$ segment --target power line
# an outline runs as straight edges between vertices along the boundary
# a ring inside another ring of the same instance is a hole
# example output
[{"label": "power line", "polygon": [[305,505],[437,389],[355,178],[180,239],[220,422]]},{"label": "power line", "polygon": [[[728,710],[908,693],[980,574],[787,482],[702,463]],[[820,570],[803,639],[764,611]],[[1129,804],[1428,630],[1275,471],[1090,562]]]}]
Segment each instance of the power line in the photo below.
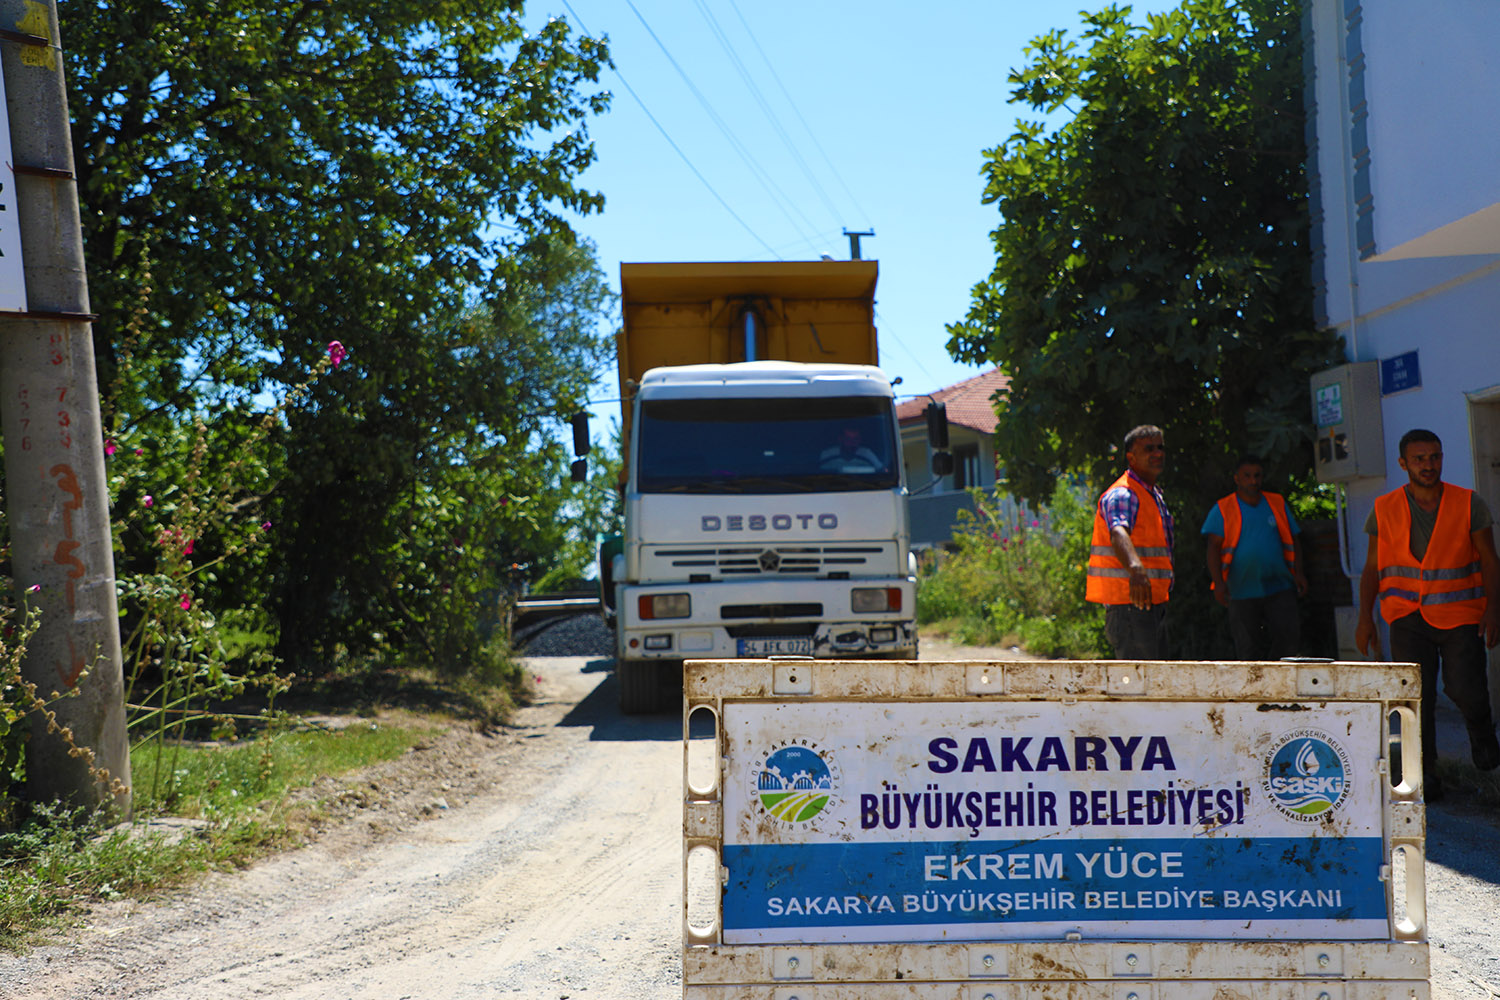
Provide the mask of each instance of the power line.
[{"label": "power line", "polygon": [[716,17],[703,0],[693,0],[751,95],[814,191],[823,203],[835,223],[841,221],[837,210],[818,179],[813,173],[790,135],[784,127],[738,54]]},{"label": "power line", "polygon": [[798,239],[778,244],[777,251],[779,256],[790,257],[794,254],[802,255],[792,259],[803,259],[807,253],[827,254],[830,248],[836,248],[839,235],[831,231],[824,230],[815,233],[811,239]]},{"label": "power line", "polygon": [[806,235],[793,217],[787,206],[792,203],[754,156],[718,113],[683,68],[632,0],[625,1],[687,86],[700,105],[741,158],[788,221],[802,236]]},{"label": "power line", "polygon": [[[893,342],[904,352],[928,380],[931,384],[936,384],[937,380],[923,365],[917,356],[905,343],[901,338],[893,332],[887,330],[883,330],[881,339]],[[874,313],[878,325],[883,325],[883,318],[877,308]],[[882,367],[889,367],[883,363]]]},{"label": "power line", "polygon": [[816,134],[802,114],[734,0],[729,0],[730,5],[766,65],[782,94],[813,142],[819,153],[861,217],[868,223],[872,218],[865,211],[818,140]]},{"label": "power line", "polygon": [[[615,74],[647,117],[682,160],[688,168],[700,181],[725,211],[774,257],[781,259],[774,249],[740,216],[716,190],[657,119],[643,100],[626,79],[618,67],[614,67]],[[561,0],[564,7],[587,35],[593,35],[574,10],[568,0]]]}]

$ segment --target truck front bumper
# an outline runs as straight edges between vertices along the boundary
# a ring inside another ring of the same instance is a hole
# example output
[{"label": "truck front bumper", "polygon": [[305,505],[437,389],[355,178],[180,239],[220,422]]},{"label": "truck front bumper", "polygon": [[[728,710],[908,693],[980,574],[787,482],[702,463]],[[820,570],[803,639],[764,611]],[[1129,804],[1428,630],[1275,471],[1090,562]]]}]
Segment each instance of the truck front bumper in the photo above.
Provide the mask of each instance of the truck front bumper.
[{"label": "truck front bumper", "polygon": [[[917,641],[913,616],[914,583],[900,580],[779,581],[773,589],[762,583],[623,585],[619,592],[617,631],[619,656],[628,659],[714,659],[785,654],[814,656],[820,658],[915,657]],[[647,617],[652,597],[687,597],[689,611],[681,617]],[[887,591],[891,596],[891,609],[877,612],[855,611],[852,591]]]}]

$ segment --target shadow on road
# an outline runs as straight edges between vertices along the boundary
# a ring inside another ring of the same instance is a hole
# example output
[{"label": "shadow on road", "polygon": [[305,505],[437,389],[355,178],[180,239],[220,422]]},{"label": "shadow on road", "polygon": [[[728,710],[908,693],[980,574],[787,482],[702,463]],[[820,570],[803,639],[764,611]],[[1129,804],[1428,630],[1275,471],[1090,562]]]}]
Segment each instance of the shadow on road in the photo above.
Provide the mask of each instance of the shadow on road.
[{"label": "shadow on road", "polygon": [[[633,716],[622,716],[618,707],[618,684],[612,671],[558,723],[562,726],[592,727],[590,739],[598,741],[657,740],[679,741],[682,737],[681,717],[679,711],[666,711],[656,714]],[[612,660],[595,660],[583,668],[586,673],[612,667]]]},{"label": "shadow on road", "polygon": [[1427,860],[1469,877],[1500,886],[1500,864],[1494,846],[1500,831],[1486,816],[1476,814],[1462,801],[1449,801],[1427,808],[1425,853]]},{"label": "shadow on road", "polygon": [[[594,741],[661,740],[678,741],[682,739],[682,725],[678,704],[654,713],[629,716],[621,714],[618,705],[618,683],[613,671],[613,659],[590,660],[580,671],[586,674],[608,671],[607,676],[557,724],[564,726],[593,728],[589,738]],[[709,738],[715,729],[712,712],[698,711],[690,722],[693,738]]]}]

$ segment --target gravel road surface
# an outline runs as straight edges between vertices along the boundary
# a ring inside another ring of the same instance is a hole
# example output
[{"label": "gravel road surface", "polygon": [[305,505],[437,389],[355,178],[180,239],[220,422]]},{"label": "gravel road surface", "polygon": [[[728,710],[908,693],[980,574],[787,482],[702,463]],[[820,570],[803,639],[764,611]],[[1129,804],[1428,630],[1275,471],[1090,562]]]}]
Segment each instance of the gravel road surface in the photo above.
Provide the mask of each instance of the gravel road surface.
[{"label": "gravel road surface", "polygon": [[[538,700],[497,735],[455,731],[396,762],[340,783],[347,816],[306,848],[265,860],[245,872],[215,876],[155,904],[103,904],[63,940],[20,955],[0,955],[0,999],[153,998],[160,1000],[261,997],[468,1000],[509,996],[535,1000],[658,1000],[680,996],[680,722],[673,716],[622,718],[616,713],[612,666],[598,629],[584,622],[555,633],[528,664],[537,679]],[[1434,998],[1441,1000],[1485,1000],[1500,997],[1500,872],[1497,827],[1466,814],[1459,796],[1429,810],[1427,874]],[[1015,658],[1017,651],[960,649],[924,640],[923,659]]]}]

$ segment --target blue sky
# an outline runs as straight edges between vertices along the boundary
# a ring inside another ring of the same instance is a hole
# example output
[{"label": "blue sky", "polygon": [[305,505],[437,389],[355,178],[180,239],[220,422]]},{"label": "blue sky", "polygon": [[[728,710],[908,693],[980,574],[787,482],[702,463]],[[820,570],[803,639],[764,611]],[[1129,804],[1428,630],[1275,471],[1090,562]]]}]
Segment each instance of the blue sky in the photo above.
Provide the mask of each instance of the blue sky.
[{"label": "blue sky", "polygon": [[[582,182],[608,199],[604,213],[575,221],[580,232],[596,244],[601,263],[617,289],[620,262],[848,258],[851,243],[842,230],[875,232],[861,239],[861,256],[880,261],[877,312],[882,368],[903,380],[898,393],[918,395],[966,378],[984,369],[957,364],[947,355],[945,324],[964,318],[972,288],[994,265],[989,234],[1000,218],[993,206],[982,205],[982,151],[1005,140],[1023,109],[1008,105],[1007,73],[1025,62],[1022,49],[1035,35],[1060,27],[1076,38],[1080,9],[1105,6],[1076,0],[962,0],[931,5],[865,0],[534,0],[529,17],[560,16],[594,35],[607,34],[616,68],[603,81],[614,96],[611,111],[588,125],[599,157]],[[1134,4],[1135,21],[1176,4],[1152,0]]]}]

